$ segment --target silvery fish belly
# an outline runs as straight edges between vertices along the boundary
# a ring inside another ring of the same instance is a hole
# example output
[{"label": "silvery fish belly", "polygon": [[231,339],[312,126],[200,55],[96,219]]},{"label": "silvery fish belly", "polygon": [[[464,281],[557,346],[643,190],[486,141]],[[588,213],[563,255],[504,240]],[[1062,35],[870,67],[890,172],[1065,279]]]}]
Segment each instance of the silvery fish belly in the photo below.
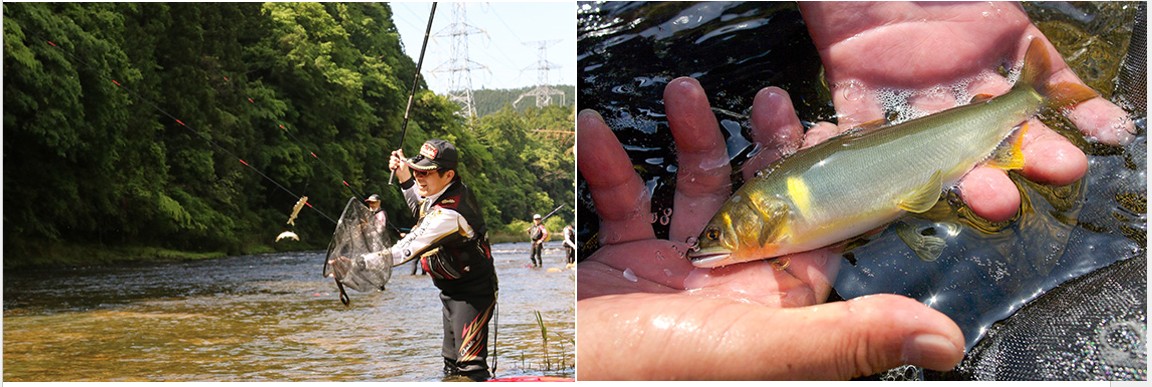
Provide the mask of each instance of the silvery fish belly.
[{"label": "silvery fish belly", "polygon": [[[1007,155],[993,161],[1005,169],[1019,168],[1024,164],[1019,149],[1021,135],[1007,141],[1026,120],[1032,117],[1047,103],[1073,104],[1094,97],[1094,92],[1080,85],[1061,84],[1050,87],[1036,87],[1049,72],[1036,70],[1050,68],[1046,49],[1034,38],[1025,58],[1021,79],[1007,94],[883,128],[853,130],[787,157],[768,167],[736,191],[706,226],[689,258],[697,267],[713,267],[780,256],[825,247],[856,236],[891,222],[908,212],[925,212],[935,205],[943,189],[954,186],[961,177],[995,153]],[[995,152],[1003,142],[1006,152]]]}]

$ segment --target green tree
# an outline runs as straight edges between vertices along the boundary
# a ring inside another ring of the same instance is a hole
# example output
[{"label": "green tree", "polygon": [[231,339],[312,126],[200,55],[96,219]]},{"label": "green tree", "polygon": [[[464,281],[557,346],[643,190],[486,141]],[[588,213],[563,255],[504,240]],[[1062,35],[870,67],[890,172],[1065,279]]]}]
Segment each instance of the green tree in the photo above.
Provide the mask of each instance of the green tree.
[{"label": "green tree", "polygon": [[461,149],[461,176],[478,191],[491,230],[572,200],[571,143],[542,134],[572,129],[572,107],[500,109],[469,130],[453,103],[418,84],[406,135],[401,142],[404,112],[416,65],[403,52],[389,6],[381,3],[4,3],[4,134],[5,266],[17,265],[49,252],[46,247],[64,245],[103,248],[146,246],[184,250],[241,253],[267,249],[273,237],[285,228],[290,209],[305,194],[314,209],[303,209],[292,228],[304,238],[303,248],[326,246],[334,222],[349,197],[378,193],[397,226],[413,222],[396,187],[388,185],[387,159],[392,150],[403,149],[412,155],[429,137],[451,140]]}]

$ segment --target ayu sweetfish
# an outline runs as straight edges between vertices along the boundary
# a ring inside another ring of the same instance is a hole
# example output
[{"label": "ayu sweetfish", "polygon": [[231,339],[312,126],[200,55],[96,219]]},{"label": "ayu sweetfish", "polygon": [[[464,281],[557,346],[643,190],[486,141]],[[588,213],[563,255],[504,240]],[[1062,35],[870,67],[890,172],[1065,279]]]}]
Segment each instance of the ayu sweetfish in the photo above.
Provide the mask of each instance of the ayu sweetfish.
[{"label": "ayu sweetfish", "polygon": [[[906,213],[923,213],[934,206],[945,188],[953,187],[969,171],[981,163],[989,162],[1006,169],[1021,168],[1024,159],[1019,148],[1026,122],[1046,106],[1059,107],[1070,106],[1098,95],[1092,89],[1072,83],[1044,84],[1051,71],[1051,59],[1040,39],[1033,38],[1026,53],[1019,80],[1008,93],[994,98],[976,98],[973,103],[883,128],[853,130],[783,158],[759,173],[736,191],[706,226],[688,257],[696,267],[715,267],[812,250],[845,241],[892,222]],[[911,247],[923,258],[930,261],[940,254],[943,245]]]}]

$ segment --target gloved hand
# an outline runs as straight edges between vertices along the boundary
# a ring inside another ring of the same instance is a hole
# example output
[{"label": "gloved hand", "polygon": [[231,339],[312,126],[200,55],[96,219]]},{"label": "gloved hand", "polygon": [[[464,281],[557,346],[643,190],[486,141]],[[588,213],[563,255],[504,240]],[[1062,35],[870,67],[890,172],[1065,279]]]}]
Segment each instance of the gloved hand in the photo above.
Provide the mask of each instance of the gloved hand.
[{"label": "gloved hand", "polygon": [[342,280],[347,277],[348,272],[350,271],[354,263],[352,259],[344,256],[339,257],[328,261],[328,263],[332,269],[332,275],[338,280]]},{"label": "gloved hand", "polygon": [[[387,248],[379,251],[364,254],[357,258],[361,265],[357,268],[364,269],[368,267],[377,268],[388,262],[391,262],[392,256],[391,250]],[[391,265],[395,267],[395,264]]]}]

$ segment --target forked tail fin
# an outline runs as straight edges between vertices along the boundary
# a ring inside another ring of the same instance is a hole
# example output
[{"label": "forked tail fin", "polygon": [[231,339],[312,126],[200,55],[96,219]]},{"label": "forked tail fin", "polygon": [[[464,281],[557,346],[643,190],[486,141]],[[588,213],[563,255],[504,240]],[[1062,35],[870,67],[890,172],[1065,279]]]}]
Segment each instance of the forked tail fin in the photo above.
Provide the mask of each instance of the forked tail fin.
[{"label": "forked tail fin", "polygon": [[1099,96],[1094,90],[1083,85],[1070,82],[1063,82],[1052,84],[1045,82],[1052,72],[1053,65],[1049,52],[1039,37],[1033,37],[1026,52],[1018,86],[1031,87],[1046,98],[1048,106],[1054,108],[1063,108],[1073,106],[1079,103]]}]

